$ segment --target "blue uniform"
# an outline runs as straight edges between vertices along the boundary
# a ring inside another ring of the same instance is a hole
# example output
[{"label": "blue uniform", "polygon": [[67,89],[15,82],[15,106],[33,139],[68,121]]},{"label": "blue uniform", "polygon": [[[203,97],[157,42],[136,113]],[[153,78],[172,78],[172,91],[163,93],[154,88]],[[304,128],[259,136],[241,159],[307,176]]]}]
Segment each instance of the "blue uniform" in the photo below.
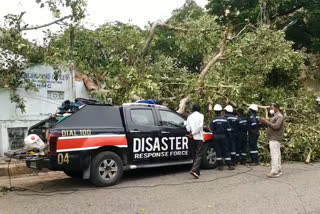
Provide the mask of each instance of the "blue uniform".
[{"label": "blue uniform", "polygon": [[249,146],[251,159],[253,163],[258,163],[258,139],[260,134],[259,131],[260,127],[259,118],[256,114],[257,113],[251,113],[249,118],[248,120],[249,124],[248,122],[249,143]]},{"label": "blue uniform", "polygon": [[237,153],[240,154],[240,159],[241,163],[245,163],[245,162],[247,158],[247,142],[248,134],[247,136],[248,128],[248,121],[246,117],[242,115],[240,115],[239,117],[238,115],[239,127],[239,131],[240,129],[239,136],[239,143],[237,149]]},{"label": "blue uniform", "polygon": [[210,128],[213,134],[213,139],[215,147],[217,160],[219,167],[223,165],[222,157],[225,161],[228,166],[231,166],[231,160],[229,151],[228,138],[228,129],[230,128],[227,121],[224,117],[219,115],[219,116],[214,117],[210,124]]},{"label": "blue uniform", "polygon": [[239,131],[239,122],[237,117],[231,114],[227,113],[226,115],[225,113],[225,118],[228,122],[229,126],[228,132],[229,131],[228,139],[229,143],[229,148],[232,161],[235,163],[237,162],[237,152],[236,154],[237,143],[238,139],[237,138]]}]

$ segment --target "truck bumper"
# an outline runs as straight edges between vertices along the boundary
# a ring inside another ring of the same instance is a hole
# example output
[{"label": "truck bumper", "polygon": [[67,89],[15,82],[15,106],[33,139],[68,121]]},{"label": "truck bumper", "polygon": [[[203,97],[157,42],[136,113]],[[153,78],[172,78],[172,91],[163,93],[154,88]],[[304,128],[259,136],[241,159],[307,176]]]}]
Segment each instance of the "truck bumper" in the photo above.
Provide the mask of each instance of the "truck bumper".
[{"label": "truck bumper", "polygon": [[26,165],[28,168],[37,169],[49,168],[49,161],[51,160],[47,159],[29,159],[31,160],[26,160]]},{"label": "truck bumper", "polygon": [[75,152],[73,153],[69,153],[68,156],[69,158],[68,163],[58,164],[57,156],[51,156],[43,158],[32,158],[26,159],[26,165],[28,168],[37,169],[41,169],[46,168],[50,170],[57,171],[63,171],[67,170],[72,171],[82,171],[86,170],[90,166],[91,158],[90,154],[87,152]]}]

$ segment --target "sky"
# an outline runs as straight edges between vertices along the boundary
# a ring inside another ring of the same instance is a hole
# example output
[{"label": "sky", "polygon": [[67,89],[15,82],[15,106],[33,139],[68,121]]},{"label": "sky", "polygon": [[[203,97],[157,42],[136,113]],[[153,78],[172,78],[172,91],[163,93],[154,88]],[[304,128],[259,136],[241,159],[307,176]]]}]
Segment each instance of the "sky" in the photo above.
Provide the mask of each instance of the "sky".
[{"label": "sky", "polygon": [[[184,4],[185,0],[88,0],[87,12],[87,16],[83,23],[88,27],[96,27],[106,22],[121,21],[121,22],[135,24],[143,28],[149,21],[152,22],[158,20],[165,20],[169,18],[173,10],[179,8]],[[3,25],[4,21],[3,17],[9,13],[17,14],[25,10],[26,12],[24,19],[29,25],[41,25],[50,22],[54,19],[48,9],[44,8],[40,9],[39,5],[35,3],[35,0],[0,0],[2,4],[0,8],[0,25]],[[30,40],[36,39],[37,41],[41,42],[44,35],[41,30],[28,31],[25,37]],[[203,7],[207,4],[207,0],[195,0],[199,5]],[[60,28],[57,26],[53,26],[48,29],[55,31]],[[63,11],[62,15],[68,15],[68,11]]]}]

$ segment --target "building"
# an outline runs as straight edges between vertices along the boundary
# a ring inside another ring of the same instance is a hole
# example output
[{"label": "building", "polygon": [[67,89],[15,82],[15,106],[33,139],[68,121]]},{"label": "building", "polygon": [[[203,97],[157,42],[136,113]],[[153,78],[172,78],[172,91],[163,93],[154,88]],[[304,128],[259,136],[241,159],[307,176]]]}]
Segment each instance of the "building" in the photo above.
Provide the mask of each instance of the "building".
[{"label": "building", "polygon": [[0,89],[0,156],[3,156],[6,151],[18,149],[23,147],[23,140],[27,133],[29,127],[44,119],[48,118],[50,114],[54,114],[57,110],[57,107],[65,100],[73,101],[76,97],[90,98],[85,84],[88,80],[84,81],[83,79],[78,77],[76,78],[71,71],[66,70],[59,75],[57,82],[54,78],[54,70],[52,67],[43,65],[37,65],[26,70],[25,73],[24,78],[30,80],[39,91],[26,91],[22,88],[18,89],[17,92],[25,101],[26,109],[25,107],[26,112],[24,113],[17,109],[15,103],[11,103],[10,98],[10,92],[6,89]]}]

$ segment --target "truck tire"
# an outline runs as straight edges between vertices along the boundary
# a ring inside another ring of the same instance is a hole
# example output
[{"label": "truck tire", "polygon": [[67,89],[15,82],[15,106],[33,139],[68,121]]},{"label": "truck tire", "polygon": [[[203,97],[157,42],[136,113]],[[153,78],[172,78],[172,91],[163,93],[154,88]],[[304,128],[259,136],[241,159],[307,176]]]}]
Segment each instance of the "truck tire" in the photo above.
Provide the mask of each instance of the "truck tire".
[{"label": "truck tire", "polygon": [[66,170],[64,170],[64,173],[68,176],[72,178],[82,178],[83,173],[80,171]]},{"label": "truck tire", "polygon": [[202,168],[207,169],[213,169],[217,167],[216,153],[214,148],[209,143],[205,143],[204,148],[204,153],[202,161]]},{"label": "truck tire", "polygon": [[119,182],[122,176],[123,172],[123,163],[121,159],[116,153],[108,151],[106,151],[98,154],[93,158],[91,168],[91,176],[90,180],[94,185],[102,187],[106,186],[110,186],[114,185]]}]

